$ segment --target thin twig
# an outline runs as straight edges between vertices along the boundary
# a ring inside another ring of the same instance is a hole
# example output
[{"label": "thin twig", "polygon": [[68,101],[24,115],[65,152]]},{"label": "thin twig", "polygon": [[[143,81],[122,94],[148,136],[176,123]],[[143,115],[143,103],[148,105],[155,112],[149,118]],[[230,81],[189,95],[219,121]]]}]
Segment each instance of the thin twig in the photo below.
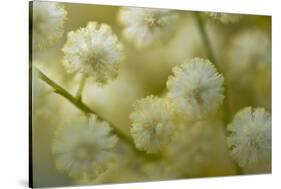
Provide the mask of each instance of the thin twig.
[{"label": "thin twig", "polygon": [[79,87],[76,94],[76,99],[80,100],[81,102],[82,100],[82,94],[87,81],[87,77],[83,76],[80,83]]},{"label": "thin twig", "polygon": [[[201,17],[199,13],[194,13],[196,19],[197,25],[199,29],[200,33],[202,37],[202,40],[204,44],[209,58],[212,63],[216,64],[217,68],[218,67],[216,58],[212,49],[213,49],[211,45],[211,43],[208,36],[205,26],[204,21]],[[221,70],[217,70],[220,71],[221,73]]]}]

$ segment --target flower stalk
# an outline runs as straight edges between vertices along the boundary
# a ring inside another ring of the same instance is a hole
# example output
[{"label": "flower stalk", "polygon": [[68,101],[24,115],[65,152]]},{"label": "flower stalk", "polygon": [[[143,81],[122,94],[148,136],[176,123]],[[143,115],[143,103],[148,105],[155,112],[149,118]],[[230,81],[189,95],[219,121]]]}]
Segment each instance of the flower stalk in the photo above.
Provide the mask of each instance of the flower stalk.
[{"label": "flower stalk", "polygon": [[82,100],[82,94],[86,84],[88,77],[84,76],[83,75],[78,89],[76,95],[76,99],[80,100],[81,102]]},{"label": "flower stalk", "polygon": [[[198,28],[202,38],[202,40],[204,44],[209,58],[211,62],[215,64],[216,66],[217,67],[218,67],[216,58],[212,49],[211,43],[208,36],[205,26],[204,21],[200,15],[199,13],[194,13],[196,20]],[[217,68],[220,73],[222,71]]]}]

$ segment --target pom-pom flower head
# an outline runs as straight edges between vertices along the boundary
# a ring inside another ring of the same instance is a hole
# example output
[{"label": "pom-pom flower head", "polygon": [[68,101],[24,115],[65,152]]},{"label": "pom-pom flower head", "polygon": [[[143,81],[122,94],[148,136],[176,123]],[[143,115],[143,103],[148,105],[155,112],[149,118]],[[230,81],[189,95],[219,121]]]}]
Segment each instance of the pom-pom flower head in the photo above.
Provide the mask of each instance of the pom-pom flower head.
[{"label": "pom-pom flower head", "polygon": [[130,118],[133,122],[132,124],[131,133],[133,137],[135,144],[138,149],[146,151],[148,153],[155,153],[159,151],[169,143],[173,134],[174,130],[174,116],[173,109],[171,105],[167,100],[151,96],[145,98],[138,101],[135,105],[135,109],[133,113],[131,113]]},{"label": "pom-pom flower head", "polygon": [[69,32],[67,42],[62,50],[65,54],[64,60],[64,64],[69,72],[76,73],[81,73],[86,76],[90,76],[98,83],[102,84],[106,83],[109,79],[113,79],[117,77],[118,73],[119,65],[123,58],[123,50],[122,45],[115,34],[113,34],[111,27],[105,24],[99,24],[95,22],[91,22],[84,28],[82,28],[74,32]]},{"label": "pom-pom flower head", "polygon": [[223,91],[223,84],[224,80],[222,75],[218,73],[213,64],[209,60],[199,58],[195,58],[190,61],[176,67],[173,70],[174,75],[168,79],[167,85],[168,91],[168,96],[176,106],[178,111],[179,112],[187,115],[188,119],[193,119],[195,120],[202,119],[209,114],[217,110],[220,104],[222,104],[224,98]]},{"label": "pom-pom flower head", "polygon": [[109,162],[113,159],[114,155],[113,149],[117,142],[117,137],[110,133],[111,130],[108,123],[97,120],[93,114],[89,119],[78,120],[68,125],[58,128],[55,139],[53,145],[53,152],[56,157],[56,167],[60,170],[64,171],[70,176],[78,180],[82,180],[93,179],[97,177],[100,173],[104,172]]},{"label": "pom-pom flower head", "polygon": [[52,46],[55,43],[62,37],[63,33],[64,21],[65,23],[67,13],[66,12],[60,4],[53,2],[48,2],[34,1],[33,4],[33,46],[34,48],[38,48],[40,49]]},{"label": "pom-pom flower head", "polygon": [[145,8],[121,8],[119,15],[119,19],[121,23],[125,27],[123,33],[126,38],[134,43],[136,47],[141,48],[146,47],[157,41],[159,41],[170,37],[175,31],[177,27],[175,25],[178,19],[178,15],[172,11],[168,10],[155,9]]},{"label": "pom-pom flower head", "polygon": [[242,16],[243,15],[229,13],[225,13],[211,12],[207,12],[206,14],[215,20],[216,20],[224,24],[233,23],[235,23],[241,20]]},{"label": "pom-pom flower head", "polygon": [[235,116],[232,122],[227,127],[231,134],[228,138],[228,145],[230,149],[230,153],[232,157],[240,166],[246,170],[251,170],[255,169],[259,170],[259,168],[264,167],[270,167],[271,157],[271,115],[262,108],[252,109],[250,106],[239,111]]}]

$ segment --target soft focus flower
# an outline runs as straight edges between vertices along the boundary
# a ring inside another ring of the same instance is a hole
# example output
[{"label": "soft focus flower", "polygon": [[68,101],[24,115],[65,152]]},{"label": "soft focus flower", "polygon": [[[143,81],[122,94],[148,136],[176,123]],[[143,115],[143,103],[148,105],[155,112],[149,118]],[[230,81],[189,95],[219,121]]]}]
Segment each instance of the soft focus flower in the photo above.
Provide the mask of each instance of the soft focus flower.
[{"label": "soft focus flower", "polygon": [[271,45],[269,37],[263,32],[259,30],[255,29],[251,29],[249,30],[245,30],[241,32],[240,32],[235,36],[234,36],[230,42],[230,46],[228,52],[228,61],[229,59],[231,65],[231,69],[233,69],[238,70],[236,69],[244,70],[250,68],[255,68],[255,67],[259,68],[264,69],[264,65],[271,64]]},{"label": "soft focus flower", "polygon": [[271,62],[271,45],[269,37],[263,32],[259,30],[255,29],[250,29],[252,30],[246,30],[237,34],[232,40],[230,43],[231,45],[229,51],[229,58],[233,63],[234,64],[240,64],[246,66],[254,66],[250,64],[270,64]]},{"label": "soft focus flower", "polygon": [[130,114],[130,119],[132,120],[132,124],[131,133],[133,137],[135,144],[137,148],[145,151],[148,153],[154,153],[159,151],[169,143],[175,128],[174,123],[174,116],[172,107],[170,103],[166,99],[158,98],[153,96],[149,96],[140,100],[135,104],[135,108],[134,112]]},{"label": "soft focus flower", "polygon": [[205,120],[203,121],[199,121],[195,123],[189,123],[180,128],[174,135],[173,140],[169,146],[166,153],[167,159],[166,163],[174,174],[175,177],[179,177],[184,175],[184,177],[201,177],[205,175],[207,170],[209,171],[208,174],[219,175],[230,175],[235,173],[235,171],[232,167],[232,162],[229,158],[227,147],[225,144],[225,135],[224,137],[225,130],[224,126],[220,122],[209,120]]},{"label": "soft focus flower", "polygon": [[53,145],[53,152],[56,157],[56,165],[57,169],[65,172],[70,176],[79,180],[83,180],[92,179],[96,178],[99,174],[105,171],[107,167],[109,162],[113,159],[114,155],[113,149],[117,142],[118,138],[110,133],[111,130],[107,122],[100,121],[93,115],[88,119],[79,120],[79,118],[75,119],[70,125],[66,125],[62,127],[58,128]]},{"label": "soft focus flower", "polygon": [[265,166],[270,167],[271,157],[271,115],[262,108],[252,109],[250,106],[239,111],[235,116],[232,122],[227,127],[231,134],[228,138],[227,142],[230,149],[230,153],[232,157],[239,165],[241,167],[245,169],[257,169]]},{"label": "soft focus flower", "polygon": [[33,44],[32,42],[33,48],[38,48],[40,49],[52,46],[53,45],[62,37],[64,30],[63,32],[64,22],[65,22],[67,13],[59,3],[51,2],[50,2],[33,1],[33,20],[32,24],[33,30],[32,32],[33,36]]},{"label": "soft focus flower", "polygon": [[62,50],[65,54],[64,59],[64,64],[69,72],[77,73],[81,73],[87,76],[91,76],[98,83],[102,84],[106,83],[109,79],[113,79],[117,77],[118,73],[119,65],[123,58],[123,51],[122,44],[118,40],[117,36],[113,34],[112,30],[110,26],[106,24],[99,24],[95,22],[89,22],[86,28],[82,28],[74,32],[69,32],[66,44]]},{"label": "soft focus flower", "polygon": [[[237,98],[242,99],[239,96],[240,91],[244,91],[245,94],[252,94],[249,98],[252,105],[265,107],[269,109],[271,108],[271,46],[271,42],[270,38],[268,34],[260,30],[256,29],[249,29],[240,32],[235,35],[230,42],[229,45],[226,56],[227,68],[226,76],[228,77],[229,84],[235,91],[232,92],[232,95],[238,95]],[[245,102],[242,107],[246,105]],[[244,97],[245,101],[246,99],[245,95]]]},{"label": "soft focus flower", "polygon": [[223,85],[224,79],[222,75],[218,73],[216,69],[212,63],[208,60],[199,58],[195,58],[190,61],[183,64],[175,67],[173,70],[174,75],[170,77],[167,82],[168,96],[176,106],[178,111],[188,116],[188,119],[195,119],[193,120],[201,119],[213,112],[217,110],[220,104],[222,104],[224,98],[223,91]]},{"label": "soft focus flower", "polygon": [[171,35],[177,30],[176,23],[178,20],[178,16],[175,12],[168,10],[159,9],[141,8],[122,8],[119,13],[119,19],[122,24],[125,27],[123,32],[125,37],[129,40],[133,42],[135,46],[139,48],[146,47],[157,41],[164,40],[172,36]]},{"label": "soft focus flower", "polygon": [[235,23],[241,20],[242,16],[243,15],[229,13],[225,13],[211,12],[207,12],[206,14],[212,18],[224,24],[231,23]]}]

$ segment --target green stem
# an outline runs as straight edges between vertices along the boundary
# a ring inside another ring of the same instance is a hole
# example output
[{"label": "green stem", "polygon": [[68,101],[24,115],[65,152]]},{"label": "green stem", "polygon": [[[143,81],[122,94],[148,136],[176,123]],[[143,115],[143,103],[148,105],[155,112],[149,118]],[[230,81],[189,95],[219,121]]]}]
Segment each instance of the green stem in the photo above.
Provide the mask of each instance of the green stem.
[{"label": "green stem", "polygon": [[[204,44],[209,58],[211,62],[215,65],[218,72],[222,74],[223,74],[223,72],[221,68],[220,68],[217,60],[212,49],[211,43],[209,38],[207,32],[204,21],[200,15],[200,13],[194,13],[195,18],[197,23],[198,28],[202,37],[202,40]],[[223,105],[224,121],[225,125],[226,123],[227,125],[230,120],[230,111],[228,101],[228,94],[227,89],[226,82],[224,82],[224,95],[225,97]]]},{"label": "green stem", "polygon": [[77,91],[76,95],[76,99],[79,99],[77,100],[82,101],[82,95],[85,85],[86,85],[87,77],[83,76],[82,77],[81,82]]},{"label": "green stem", "polygon": [[[214,53],[212,49],[213,49],[211,45],[211,43],[208,36],[205,26],[204,21],[200,15],[200,13],[194,13],[194,15],[196,19],[197,25],[199,29],[202,39],[202,40],[204,44],[209,58],[211,62],[215,63],[213,64],[217,63],[217,61],[215,57]],[[217,65],[216,65],[217,67],[219,66]],[[219,69],[218,71],[220,71]]]},{"label": "green stem", "polygon": [[39,78],[45,82],[54,89],[54,92],[64,97],[78,108],[86,114],[95,113],[81,101],[77,99],[69,93],[63,88],[61,86],[54,82],[50,79],[43,73],[39,70],[40,69],[34,68],[37,70]]},{"label": "green stem", "polygon": [[[105,119],[92,110],[85,104],[79,99],[76,98],[62,87],[58,84],[53,81],[43,73],[37,68],[34,67],[38,73],[39,78],[49,85],[51,87],[54,89],[54,92],[64,97],[70,102],[87,115],[90,114],[95,114],[99,120],[107,120]],[[156,155],[149,155],[144,152],[139,150],[135,148],[133,140],[128,136],[123,133],[124,132],[119,131],[119,129],[111,123],[107,121],[111,126],[116,134],[122,141],[126,143],[138,154],[150,159],[156,159],[160,158]]]}]

